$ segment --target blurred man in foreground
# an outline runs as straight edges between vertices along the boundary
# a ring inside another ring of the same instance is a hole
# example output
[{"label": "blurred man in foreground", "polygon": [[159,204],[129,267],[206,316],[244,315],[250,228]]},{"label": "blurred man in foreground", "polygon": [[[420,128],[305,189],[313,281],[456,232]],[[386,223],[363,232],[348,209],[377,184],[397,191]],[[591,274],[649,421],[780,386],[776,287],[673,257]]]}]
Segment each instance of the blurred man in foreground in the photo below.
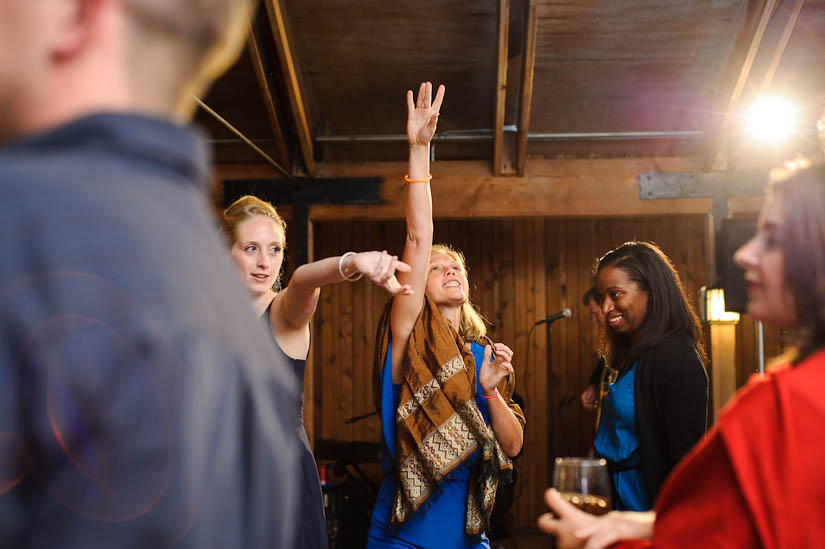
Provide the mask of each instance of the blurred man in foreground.
[{"label": "blurred man in foreground", "polygon": [[242,45],[250,14],[250,2],[241,0],[0,0],[0,417],[0,547],[290,547],[292,538],[296,461],[294,415],[295,383],[252,311],[217,239],[207,207],[209,156],[202,138],[182,125],[194,113],[194,99],[234,60]]}]

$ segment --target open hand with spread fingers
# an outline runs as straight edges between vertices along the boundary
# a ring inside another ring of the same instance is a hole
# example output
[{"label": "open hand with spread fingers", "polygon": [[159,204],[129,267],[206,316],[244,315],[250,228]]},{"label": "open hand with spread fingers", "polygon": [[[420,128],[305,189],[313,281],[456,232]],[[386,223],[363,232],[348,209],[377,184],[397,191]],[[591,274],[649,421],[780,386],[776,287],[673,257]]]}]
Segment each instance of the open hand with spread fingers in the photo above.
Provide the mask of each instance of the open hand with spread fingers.
[{"label": "open hand with spread fingers", "polygon": [[407,126],[409,145],[429,145],[435,132],[442,102],[444,97],[445,85],[439,85],[434,101],[432,97],[432,82],[422,82],[419,88],[417,98],[413,102],[413,91],[407,90],[408,119]]},{"label": "open hand with spread fingers", "polygon": [[[485,346],[484,358],[484,362],[479,370],[479,382],[482,388],[484,395],[488,396],[494,394],[501,379],[515,372],[512,363],[513,351],[506,345],[502,343],[492,343],[492,345]],[[495,359],[491,361],[494,352],[495,354]]]}]

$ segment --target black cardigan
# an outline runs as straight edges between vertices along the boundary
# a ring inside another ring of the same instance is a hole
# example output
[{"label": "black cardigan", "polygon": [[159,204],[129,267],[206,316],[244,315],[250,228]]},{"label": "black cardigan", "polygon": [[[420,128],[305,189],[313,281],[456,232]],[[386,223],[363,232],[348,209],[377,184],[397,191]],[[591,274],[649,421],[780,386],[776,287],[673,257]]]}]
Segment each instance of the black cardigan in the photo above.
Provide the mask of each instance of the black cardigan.
[{"label": "black cardigan", "polygon": [[661,487],[668,474],[688,451],[696,444],[707,429],[708,375],[692,341],[684,334],[673,334],[660,341],[657,345],[644,351],[637,361],[634,391],[636,420],[646,484],[650,501],[654,503]]}]

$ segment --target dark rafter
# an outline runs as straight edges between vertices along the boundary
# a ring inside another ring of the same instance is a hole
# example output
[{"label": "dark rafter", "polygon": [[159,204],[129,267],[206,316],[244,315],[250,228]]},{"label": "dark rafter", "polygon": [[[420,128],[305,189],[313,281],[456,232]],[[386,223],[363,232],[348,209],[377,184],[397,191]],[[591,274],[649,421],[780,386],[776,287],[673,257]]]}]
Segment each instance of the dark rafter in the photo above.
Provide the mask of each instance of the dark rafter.
[{"label": "dark rafter", "polygon": [[[728,126],[731,116],[735,109],[742,94],[755,58],[776,3],[775,0],[764,0],[758,21],[754,28],[751,21],[745,20],[728,64],[728,71],[738,70],[738,75],[729,94],[725,95],[728,99],[720,109],[721,115],[712,118],[710,122],[711,126],[706,133],[708,139],[704,156],[703,168],[706,172],[712,170],[721,147],[725,132]],[[746,51],[744,61],[740,64],[735,62],[742,50]],[[745,45],[741,50],[739,45]],[[731,74],[726,72],[725,76]]]},{"label": "dark rafter", "polygon": [[503,169],[504,126],[506,106],[509,30],[510,8],[510,0],[499,0],[498,25],[498,50],[497,72],[495,96],[496,97],[494,123],[493,127],[494,143],[493,173],[497,176],[502,175]]},{"label": "dark rafter", "polygon": [[764,90],[770,87],[770,85],[781,60],[783,54],[792,34],[804,4],[806,0],[796,0],[793,8],[786,22],[781,36],[775,50],[769,66],[765,74],[761,87]]},{"label": "dark rafter", "polygon": [[315,177],[316,169],[313,150],[312,131],[308,109],[306,93],[301,84],[300,70],[294,45],[290,40],[290,33],[283,0],[264,0],[267,13],[274,37],[287,90],[306,173],[308,177]]},{"label": "dark rafter", "polygon": [[522,77],[521,82],[521,99],[519,107],[519,116],[517,142],[517,166],[516,171],[518,176],[524,177],[532,97],[538,25],[538,0],[528,0],[527,21],[525,35],[525,45],[523,55]]},{"label": "dark rafter", "polygon": [[296,267],[310,261],[309,232],[309,210],[312,205],[323,204],[345,205],[360,204],[376,205],[380,203],[379,192],[381,178],[327,178],[325,179],[286,179],[282,180],[270,179],[224,179],[224,203],[228,205],[242,196],[250,194],[280,206],[291,205],[293,209],[293,221],[290,226],[290,236],[291,246],[295,254]]},{"label": "dark rafter", "polygon": [[274,92],[275,86],[271,79],[272,72],[269,67],[274,67],[273,63],[264,56],[266,51],[254,25],[250,25],[247,44],[255,73],[272,130],[274,144],[276,149],[279,162],[287,171],[291,171],[289,156],[281,122],[276,107]]},{"label": "dark rafter", "polygon": [[206,112],[227,129],[236,135],[241,141],[245,143],[267,161],[274,168],[285,177],[289,177],[290,173],[286,170],[250,139],[228,121],[210,107],[199,98],[195,97],[196,103]]}]

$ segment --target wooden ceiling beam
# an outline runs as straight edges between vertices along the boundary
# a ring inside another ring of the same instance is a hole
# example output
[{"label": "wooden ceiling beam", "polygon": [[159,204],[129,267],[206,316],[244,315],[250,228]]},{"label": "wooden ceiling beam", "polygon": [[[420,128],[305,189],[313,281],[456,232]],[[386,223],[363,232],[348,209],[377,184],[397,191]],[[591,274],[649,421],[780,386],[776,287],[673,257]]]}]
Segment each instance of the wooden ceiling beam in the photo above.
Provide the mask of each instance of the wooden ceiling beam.
[{"label": "wooden ceiling beam", "polygon": [[274,83],[270,79],[271,71],[267,69],[273,65],[265,57],[265,50],[262,41],[255,31],[254,25],[250,24],[248,35],[247,45],[253,66],[272,131],[274,144],[279,162],[288,172],[292,172],[287,146],[278,112],[276,107]]},{"label": "wooden ceiling beam", "polygon": [[[728,124],[741,96],[772,13],[776,4],[776,0],[760,0],[762,4],[757,24],[754,26],[746,17],[727,65],[729,70],[735,70],[732,65],[738,67],[738,75],[729,94],[724,94],[727,99],[718,111],[721,115],[711,119],[704,155],[703,167],[704,171],[711,171],[715,164]],[[743,44],[745,53],[744,61],[740,64],[735,61],[741,51],[739,46]],[[726,71],[723,77],[731,73]]]},{"label": "wooden ceiling beam", "polygon": [[762,82],[761,89],[764,90],[769,88],[794,29],[806,0],[795,0],[792,10],[785,24],[781,37],[780,37],[769,66],[765,74]]},{"label": "wooden ceiling beam", "polygon": [[523,55],[521,86],[521,98],[519,106],[519,118],[517,138],[517,161],[516,172],[519,177],[523,177],[525,172],[526,157],[530,118],[534,76],[538,26],[538,0],[528,0],[527,19],[525,34],[525,45]]},{"label": "wooden ceiling beam", "polygon": [[291,33],[283,0],[264,0],[269,22],[271,26],[286,86],[304,165],[307,177],[315,178],[316,172],[313,145],[313,132],[307,102],[307,95],[301,84],[301,70],[294,44],[290,40]]},{"label": "wooden ceiling beam", "polygon": [[504,137],[504,124],[505,120],[508,62],[509,25],[510,13],[510,0],[499,0],[498,25],[498,53],[496,87],[495,94],[496,100],[493,130],[494,136],[494,147],[493,170],[494,175],[499,176],[504,173],[503,161]]}]

